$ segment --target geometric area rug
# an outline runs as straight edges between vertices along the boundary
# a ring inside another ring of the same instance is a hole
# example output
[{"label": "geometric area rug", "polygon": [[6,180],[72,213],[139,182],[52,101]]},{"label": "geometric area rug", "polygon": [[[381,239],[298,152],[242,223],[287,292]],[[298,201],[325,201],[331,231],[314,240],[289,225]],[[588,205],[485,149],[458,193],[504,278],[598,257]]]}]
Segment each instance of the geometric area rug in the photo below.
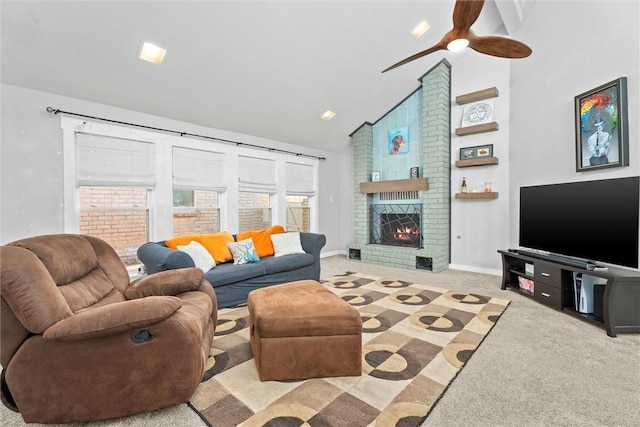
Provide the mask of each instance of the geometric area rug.
[{"label": "geometric area rug", "polygon": [[507,300],[453,291],[436,287],[356,273],[348,272],[321,282],[360,311],[363,324],[363,348],[362,375],[358,377],[317,378],[300,381],[260,381],[250,347],[247,306],[221,309],[205,377],[190,400],[190,404],[209,425],[217,427],[249,426],[350,426],[355,427],[420,426],[508,306]]}]

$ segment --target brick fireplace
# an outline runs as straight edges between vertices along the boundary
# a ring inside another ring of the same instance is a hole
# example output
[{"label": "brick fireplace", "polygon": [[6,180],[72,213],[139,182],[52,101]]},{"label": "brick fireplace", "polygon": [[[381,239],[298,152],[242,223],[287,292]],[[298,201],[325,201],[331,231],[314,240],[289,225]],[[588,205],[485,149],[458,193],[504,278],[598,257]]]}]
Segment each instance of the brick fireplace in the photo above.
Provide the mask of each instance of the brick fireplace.
[{"label": "brick fireplace", "polygon": [[[354,176],[354,239],[348,246],[348,258],[368,263],[410,269],[418,269],[439,272],[449,267],[450,255],[450,64],[444,59],[419,79],[421,84],[417,90],[375,123],[365,123],[351,134],[353,150]],[[374,151],[374,142],[380,143],[391,129],[408,127],[412,159],[419,159],[420,164],[410,164],[419,167],[419,179],[410,179],[405,157],[401,154],[379,160],[379,153]],[[372,182],[372,171],[378,171],[382,177],[381,182]],[[374,156],[377,160],[374,170]]]}]

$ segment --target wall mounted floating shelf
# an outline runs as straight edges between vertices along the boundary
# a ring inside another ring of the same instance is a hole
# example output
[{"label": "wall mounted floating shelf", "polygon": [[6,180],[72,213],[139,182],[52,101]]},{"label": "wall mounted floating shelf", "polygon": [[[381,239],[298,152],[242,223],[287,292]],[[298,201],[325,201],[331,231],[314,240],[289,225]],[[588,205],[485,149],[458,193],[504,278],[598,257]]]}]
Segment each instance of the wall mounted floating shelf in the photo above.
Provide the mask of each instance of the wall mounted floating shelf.
[{"label": "wall mounted floating shelf", "polygon": [[454,131],[457,136],[462,136],[486,132],[497,131],[499,127],[497,122],[491,122],[487,123],[459,128]]},{"label": "wall mounted floating shelf", "polygon": [[368,194],[375,193],[393,192],[414,191],[426,191],[428,188],[427,178],[415,178],[411,179],[392,180],[375,182],[364,182],[360,183],[360,192]]},{"label": "wall mounted floating shelf", "polygon": [[474,92],[462,95],[456,97],[456,104],[461,105],[486,99],[499,96],[498,89],[495,87],[490,88]]},{"label": "wall mounted floating shelf", "polygon": [[471,159],[457,160],[454,165],[459,168],[466,167],[478,166],[493,165],[498,165],[499,161],[498,157],[489,157],[485,158],[479,158]]},{"label": "wall mounted floating shelf", "polygon": [[495,192],[480,192],[476,193],[456,193],[455,196],[456,199],[476,199],[474,200],[483,199],[497,199],[499,193]]}]

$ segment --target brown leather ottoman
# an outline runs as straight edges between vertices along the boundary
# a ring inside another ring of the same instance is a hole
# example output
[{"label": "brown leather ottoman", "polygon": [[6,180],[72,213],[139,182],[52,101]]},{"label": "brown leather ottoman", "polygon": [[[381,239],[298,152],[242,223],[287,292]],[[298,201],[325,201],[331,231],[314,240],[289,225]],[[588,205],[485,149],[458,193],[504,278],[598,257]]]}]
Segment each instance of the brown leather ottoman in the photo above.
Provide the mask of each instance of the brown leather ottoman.
[{"label": "brown leather ottoman", "polygon": [[253,290],[248,297],[248,307],[250,319],[250,341],[257,368],[261,381],[278,380],[298,380],[311,378],[349,376],[359,376],[362,372],[362,324],[359,312],[326,287],[313,280],[304,280]]}]

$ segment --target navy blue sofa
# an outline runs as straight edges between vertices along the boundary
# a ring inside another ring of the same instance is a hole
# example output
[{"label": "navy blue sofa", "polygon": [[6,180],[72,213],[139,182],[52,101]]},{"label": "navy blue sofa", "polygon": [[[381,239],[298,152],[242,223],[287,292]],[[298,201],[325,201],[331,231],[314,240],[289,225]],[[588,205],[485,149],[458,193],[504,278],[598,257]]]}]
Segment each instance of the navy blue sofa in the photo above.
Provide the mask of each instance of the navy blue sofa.
[{"label": "navy blue sofa", "polygon": [[[306,279],[319,280],[320,276],[320,252],[327,242],[324,234],[300,232],[301,247],[307,252],[303,254],[291,254],[278,257],[270,256],[262,257],[259,262],[239,265],[235,265],[231,262],[220,264],[204,274],[204,279],[211,283],[216,293],[219,308],[232,307],[246,303],[249,292],[255,289],[277,284]],[[167,270],[191,267],[195,266],[193,260],[187,253],[169,248],[162,242],[147,242],[137,249],[138,257],[146,267],[147,275]]]}]

